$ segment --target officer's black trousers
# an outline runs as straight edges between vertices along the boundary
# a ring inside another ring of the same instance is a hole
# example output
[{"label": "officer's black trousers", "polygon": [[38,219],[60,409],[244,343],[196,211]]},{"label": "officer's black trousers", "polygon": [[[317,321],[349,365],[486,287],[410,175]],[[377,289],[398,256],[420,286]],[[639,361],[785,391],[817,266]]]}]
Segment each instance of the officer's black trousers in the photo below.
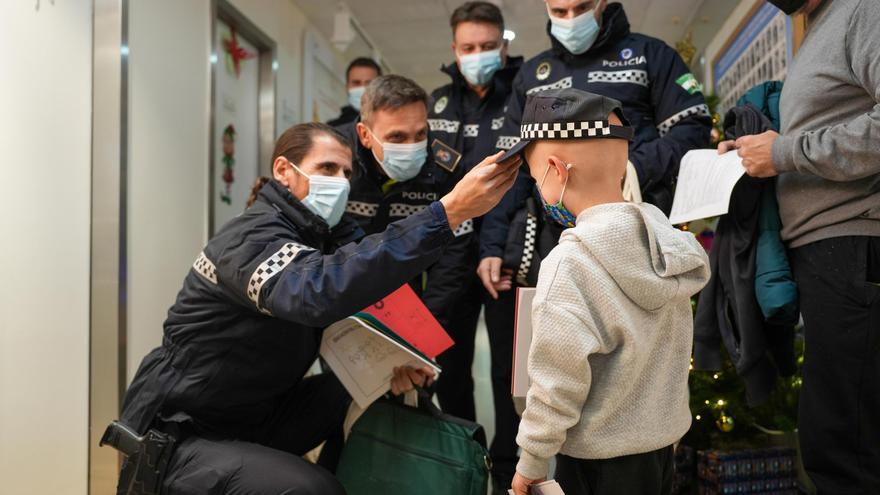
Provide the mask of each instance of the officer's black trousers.
[{"label": "officer's black trousers", "polygon": [[799,436],[805,468],[820,494],[848,495],[853,494],[880,494],[880,237],[839,237],[816,242],[791,250],[792,269],[799,289],[801,309],[805,326],[805,345],[804,374],[799,406]]},{"label": "officer's black trousers", "polygon": [[655,451],[607,459],[589,460],[575,458],[558,454],[555,478],[566,495],[667,495],[671,493],[674,471],[674,462],[673,447],[669,446]]},{"label": "officer's black trousers", "polygon": [[472,367],[474,355],[474,341],[481,303],[485,303],[485,317],[490,342],[491,358],[491,375],[495,415],[495,435],[490,448],[490,453],[494,465],[493,476],[499,486],[505,485],[504,494],[513,476],[517,459],[517,446],[515,440],[519,425],[519,417],[514,408],[511,395],[511,382],[515,309],[515,289],[499,293],[499,300],[494,300],[486,293],[478,279],[474,277],[474,283],[460,300],[456,313],[457,317],[448,330],[456,344],[437,358],[443,372],[437,384],[437,397],[444,412],[473,421],[476,417],[474,401],[474,383],[472,375]]},{"label": "officer's black trousers", "polygon": [[[169,495],[272,494],[344,495],[344,490],[331,473],[338,461],[342,443],[342,427],[350,398],[333,374],[323,374],[305,379],[293,389],[271,421],[251,431],[241,431],[235,435],[196,433],[186,437],[173,454],[162,493]],[[300,457],[327,440],[318,465],[311,464]]]}]

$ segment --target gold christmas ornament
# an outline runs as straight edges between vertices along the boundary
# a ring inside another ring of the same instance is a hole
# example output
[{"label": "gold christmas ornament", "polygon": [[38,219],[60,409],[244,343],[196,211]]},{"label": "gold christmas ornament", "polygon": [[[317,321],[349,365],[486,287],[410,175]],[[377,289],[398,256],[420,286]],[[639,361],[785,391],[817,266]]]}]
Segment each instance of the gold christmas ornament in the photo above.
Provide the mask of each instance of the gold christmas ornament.
[{"label": "gold christmas ornament", "polygon": [[684,61],[686,65],[690,66],[696,53],[696,48],[692,39],[692,32],[688,32],[682,40],[676,43],[675,49]]},{"label": "gold christmas ornament", "polygon": [[734,428],[735,422],[732,416],[727,415],[723,411],[721,415],[716,421],[716,427],[723,432],[727,433],[731,432]]}]

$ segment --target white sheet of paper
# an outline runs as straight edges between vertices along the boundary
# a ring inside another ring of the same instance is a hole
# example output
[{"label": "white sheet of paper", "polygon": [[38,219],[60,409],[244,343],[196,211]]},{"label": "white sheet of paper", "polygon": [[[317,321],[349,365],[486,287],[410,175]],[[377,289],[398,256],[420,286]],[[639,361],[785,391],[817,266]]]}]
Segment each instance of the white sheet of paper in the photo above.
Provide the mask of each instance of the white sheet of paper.
[{"label": "white sheet of paper", "polygon": [[516,319],[513,364],[512,397],[526,397],[530,384],[527,367],[529,350],[532,339],[532,304],[536,288],[521,288],[517,289]]},{"label": "white sheet of paper", "polygon": [[677,185],[669,221],[673,224],[680,224],[695,220],[721,215],[728,212],[731,194],[736,184],[745,173],[741,159],[735,150],[719,155],[716,150],[692,150],[685,154],[681,161]]},{"label": "white sheet of paper", "polygon": [[336,322],[325,330],[321,342],[320,353],[360,408],[365,408],[389,390],[394,368],[407,365],[417,368],[431,366],[436,372],[440,371],[433,363],[427,362],[381,333],[369,327],[353,316]]}]

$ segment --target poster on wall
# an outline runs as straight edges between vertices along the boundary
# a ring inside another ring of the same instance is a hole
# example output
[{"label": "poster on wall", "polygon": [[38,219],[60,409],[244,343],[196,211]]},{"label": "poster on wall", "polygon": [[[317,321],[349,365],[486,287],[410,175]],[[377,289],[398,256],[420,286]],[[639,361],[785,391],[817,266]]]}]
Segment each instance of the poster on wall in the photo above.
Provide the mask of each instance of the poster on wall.
[{"label": "poster on wall", "polygon": [[259,167],[259,78],[258,49],[225,22],[217,20],[215,47],[219,50],[215,72],[214,101],[213,156],[215,162],[212,167],[213,195],[213,222],[210,232],[215,232],[227,222],[242,212],[251,188],[258,175]]},{"label": "poster on wall", "polygon": [[751,87],[770,80],[784,80],[793,55],[793,20],[771,4],[760,1],[728,43],[725,49],[720,52],[713,62],[713,79],[715,92],[720,96],[718,112],[723,115]]}]

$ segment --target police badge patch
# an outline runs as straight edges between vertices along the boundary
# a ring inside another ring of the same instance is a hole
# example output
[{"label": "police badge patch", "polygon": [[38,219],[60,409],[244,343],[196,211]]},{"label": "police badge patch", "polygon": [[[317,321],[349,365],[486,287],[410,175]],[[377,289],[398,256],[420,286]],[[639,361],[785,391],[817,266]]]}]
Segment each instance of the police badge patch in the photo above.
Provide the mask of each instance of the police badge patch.
[{"label": "police badge patch", "polygon": [[539,80],[546,80],[550,76],[551,70],[551,65],[549,61],[545,61],[537,66],[535,77]]},{"label": "police badge patch", "polygon": [[451,173],[455,171],[462,155],[454,149],[438,139],[434,139],[431,145],[432,153],[436,164],[445,170]]},{"label": "police badge patch", "polygon": [[435,102],[434,108],[434,112],[437,114],[442,113],[443,111],[446,107],[448,103],[448,98],[447,96],[443,96]]}]

